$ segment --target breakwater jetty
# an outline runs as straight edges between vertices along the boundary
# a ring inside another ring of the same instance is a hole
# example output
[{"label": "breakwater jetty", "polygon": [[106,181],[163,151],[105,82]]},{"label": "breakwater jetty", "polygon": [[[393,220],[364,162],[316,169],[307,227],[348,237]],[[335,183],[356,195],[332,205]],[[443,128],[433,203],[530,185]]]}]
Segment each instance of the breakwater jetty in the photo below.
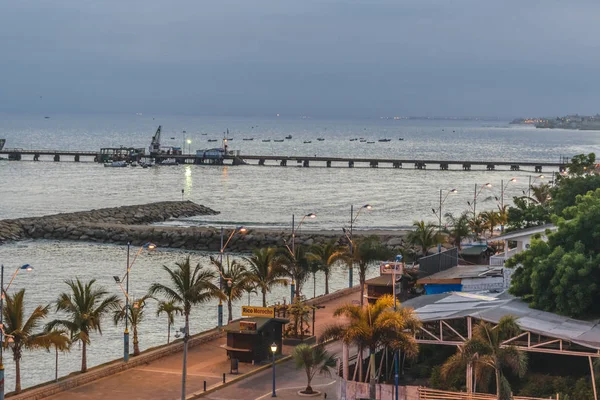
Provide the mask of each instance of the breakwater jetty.
[{"label": "breakwater jetty", "polygon": [[[512,171],[518,171],[522,168],[531,168],[540,173],[546,168],[562,171],[566,170],[569,159],[563,158],[557,161],[526,161],[455,160],[395,158],[371,158],[349,157],[274,155],[241,155],[237,153],[229,153],[210,158],[204,154],[166,154],[144,155],[140,153],[123,161],[154,162],[158,164],[169,160],[169,164],[227,165],[291,166],[346,167],[352,168],[358,166],[377,168],[381,166],[399,169],[408,167],[421,170],[430,168],[442,170],[456,169],[467,171],[477,168],[490,171],[503,167]],[[2,149],[0,155],[6,155],[9,160],[18,161],[26,160],[35,161],[40,161],[44,160],[58,162],[67,160],[78,162],[82,161],[107,162],[106,158],[101,152],[93,151],[35,150],[13,149]]]},{"label": "breakwater jetty", "polygon": [[[206,251],[220,251],[220,229],[211,227],[186,227],[151,225],[174,218],[218,214],[219,212],[190,201],[172,201],[78,212],[37,217],[5,220],[0,221],[0,243],[28,239],[64,240],[103,243],[124,244],[131,243],[137,246],[150,241],[163,248],[173,248]],[[280,247],[284,245],[284,240],[290,240],[290,231],[262,230],[249,230],[246,234],[233,236],[228,246],[228,252],[248,252],[260,247]],[[308,245],[324,243],[332,239],[343,241],[345,235],[340,231],[304,231],[301,237],[297,237],[295,241],[297,245]],[[384,244],[392,248],[402,246],[404,239],[404,233],[400,231],[379,231],[373,233],[379,236]],[[354,237],[360,237],[360,232]]]}]

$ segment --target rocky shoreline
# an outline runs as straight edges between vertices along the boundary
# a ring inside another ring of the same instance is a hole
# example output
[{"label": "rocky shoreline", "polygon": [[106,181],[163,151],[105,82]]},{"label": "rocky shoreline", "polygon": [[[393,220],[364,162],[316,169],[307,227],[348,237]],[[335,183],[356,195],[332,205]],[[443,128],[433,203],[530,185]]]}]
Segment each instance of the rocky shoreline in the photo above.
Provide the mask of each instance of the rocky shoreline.
[{"label": "rocky shoreline", "polygon": [[[163,202],[134,206],[101,209],[82,212],[68,213],[40,217],[5,220],[0,221],[0,242],[30,239],[66,240],[121,244],[131,243],[137,246],[150,241],[163,248],[175,248],[193,250],[220,251],[220,229],[208,227],[181,227],[149,225],[171,219],[199,215],[214,215],[220,212],[189,201],[182,202]],[[264,230],[257,229],[233,236],[228,246],[228,251],[237,252],[248,252],[260,247],[280,247],[284,245],[284,240],[290,240],[290,231]],[[345,239],[343,233],[328,231],[304,231],[296,240],[297,245],[321,244],[336,237],[342,243]],[[404,239],[404,232],[377,231],[354,234],[358,237],[365,233],[378,235],[387,246],[393,248],[402,246]]]}]

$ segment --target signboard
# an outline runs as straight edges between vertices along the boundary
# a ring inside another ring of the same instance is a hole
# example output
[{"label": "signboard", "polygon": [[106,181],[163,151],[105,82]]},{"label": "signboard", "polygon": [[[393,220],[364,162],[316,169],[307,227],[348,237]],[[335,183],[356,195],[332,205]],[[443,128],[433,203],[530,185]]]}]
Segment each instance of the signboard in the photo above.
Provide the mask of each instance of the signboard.
[{"label": "signboard", "polygon": [[261,317],[274,318],[275,314],[274,308],[270,307],[264,307],[246,306],[242,306],[242,316],[255,317]]},{"label": "signboard", "polygon": [[253,332],[257,330],[257,323],[252,321],[240,321],[239,327],[241,332],[249,332],[249,331]]},{"label": "signboard", "polygon": [[393,274],[402,275],[403,273],[403,268],[404,264],[401,262],[381,262],[380,265],[380,274],[382,275],[389,274]]}]

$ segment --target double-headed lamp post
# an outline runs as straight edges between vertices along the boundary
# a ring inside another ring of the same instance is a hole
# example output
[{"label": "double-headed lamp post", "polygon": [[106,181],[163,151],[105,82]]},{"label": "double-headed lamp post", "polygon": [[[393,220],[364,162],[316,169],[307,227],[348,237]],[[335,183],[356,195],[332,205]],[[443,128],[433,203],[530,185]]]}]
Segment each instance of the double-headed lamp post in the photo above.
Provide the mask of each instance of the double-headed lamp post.
[{"label": "double-headed lamp post", "polygon": [[[219,279],[219,289],[223,290],[223,280],[225,279],[221,270],[223,266],[223,257],[225,250],[235,234],[238,233],[242,234],[247,232],[247,229],[243,226],[238,226],[231,232],[225,242],[224,228],[221,226],[220,248],[220,260],[219,260],[221,267],[217,269],[219,269],[220,278]],[[223,324],[223,304],[221,299],[218,305],[218,327],[221,328]],[[228,286],[231,287],[233,282],[229,278],[228,282]]]},{"label": "double-headed lamp post", "polygon": [[274,342],[273,342],[270,347],[272,354],[272,396],[270,397],[277,397],[276,395],[275,366],[275,355],[277,351],[278,347],[276,343]]},{"label": "double-headed lamp post", "polygon": [[[4,267],[3,263],[0,267],[0,293],[1,291],[0,300],[0,400],[4,400],[5,388],[4,370],[3,359],[3,352],[4,336],[7,336],[4,330],[3,319],[3,306],[5,295],[8,291],[17,274],[21,271],[25,271],[29,272],[33,270],[32,266],[28,264],[25,264],[17,268],[13,274],[10,281],[4,289]],[[9,341],[11,338],[9,336]]]},{"label": "double-headed lamp post", "polygon": [[[352,259],[353,253],[353,226],[360,214],[362,210],[371,210],[372,206],[370,204],[366,204],[359,208],[359,209],[355,217],[354,214],[354,208],[352,204],[351,206],[350,233],[348,238],[349,240],[350,254]],[[349,288],[353,287],[353,260],[352,260],[349,267]]]},{"label": "double-headed lamp post", "polygon": [[[113,276],[115,281],[121,288],[124,293],[126,302],[125,307],[126,314],[125,315],[124,346],[124,354],[123,358],[126,363],[129,359],[129,335],[128,326],[129,304],[129,277],[131,269],[135,262],[137,258],[143,250],[154,250],[156,247],[156,245],[150,242],[143,244],[139,249],[135,255],[132,261],[130,263],[130,250],[131,244],[129,241],[127,244],[127,265],[125,277],[121,278],[118,276]],[[123,289],[122,284],[124,279],[126,284],[125,289]]]},{"label": "double-headed lamp post", "polygon": [[[289,250],[295,262],[296,262],[295,243],[296,232],[300,229],[301,226],[304,222],[306,218],[314,219],[318,216],[316,214],[311,212],[312,213],[305,214],[302,218],[300,222],[296,227],[295,222],[295,217],[293,213],[292,218],[292,237],[291,250],[288,246],[288,250]],[[293,303],[295,296],[295,283],[292,276],[291,286],[290,284],[291,291],[290,304]]]},{"label": "double-headed lamp post", "polygon": [[472,206],[474,218],[475,219],[477,218],[476,209],[477,198],[478,198],[484,188],[491,188],[493,184],[489,183],[486,183],[479,187],[478,184],[475,184],[474,196],[473,203],[467,202],[468,206]]}]

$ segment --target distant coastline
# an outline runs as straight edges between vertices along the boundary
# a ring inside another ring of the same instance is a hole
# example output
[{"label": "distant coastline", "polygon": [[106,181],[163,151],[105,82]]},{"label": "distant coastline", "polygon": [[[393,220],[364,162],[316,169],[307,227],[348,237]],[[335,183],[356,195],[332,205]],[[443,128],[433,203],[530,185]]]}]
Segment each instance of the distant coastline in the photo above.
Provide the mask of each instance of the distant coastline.
[{"label": "distant coastline", "polygon": [[576,114],[574,115],[569,115],[561,117],[549,118],[517,118],[510,122],[510,124],[531,125],[535,125],[536,128],[547,129],[563,129],[586,130],[600,130],[600,113],[593,116],[581,116]]}]

